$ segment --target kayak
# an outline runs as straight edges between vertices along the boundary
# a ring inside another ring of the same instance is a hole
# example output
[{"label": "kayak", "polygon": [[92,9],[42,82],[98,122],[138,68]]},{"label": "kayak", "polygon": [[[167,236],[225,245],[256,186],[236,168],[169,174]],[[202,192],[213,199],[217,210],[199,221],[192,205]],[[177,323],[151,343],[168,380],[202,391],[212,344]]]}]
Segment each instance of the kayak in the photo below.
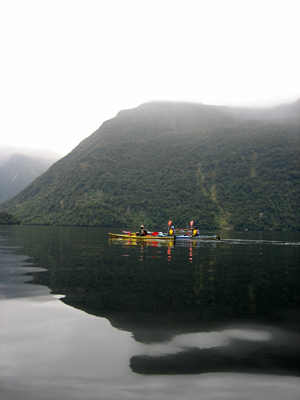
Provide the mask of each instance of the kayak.
[{"label": "kayak", "polygon": [[219,235],[206,236],[204,235],[197,236],[183,235],[176,235],[176,240],[220,240],[220,239]]},{"label": "kayak", "polygon": [[124,239],[129,240],[127,239],[142,240],[151,240],[149,241],[158,240],[162,240],[173,241],[175,240],[175,236],[159,235],[156,236],[152,235],[139,236],[134,234],[128,235],[130,234],[119,234],[109,233],[110,237],[116,239]]}]

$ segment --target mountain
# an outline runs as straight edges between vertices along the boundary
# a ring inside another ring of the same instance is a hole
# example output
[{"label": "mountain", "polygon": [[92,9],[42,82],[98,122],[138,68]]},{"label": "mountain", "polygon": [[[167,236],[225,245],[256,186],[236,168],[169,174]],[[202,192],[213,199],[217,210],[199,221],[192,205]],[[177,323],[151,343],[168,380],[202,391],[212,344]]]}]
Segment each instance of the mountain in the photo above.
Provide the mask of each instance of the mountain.
[{"label": "mountain", "polygon": [[[52,164],[58,160],[61,156],[53,152],[41,150],[7,147],[1,147],[0,152],[0,204],[13,197],[32,182],[49,168]],[[23,152],[28,154],[19,153],[17,151]]]},{"label": "mountain", "polygon": [[33,224],[137,227],[141,222],[151,228],[164,226],[171,218],[177,227],[185,227],[192,219],[202,229],[215,229],[296,230],[300,228],[299,207],[299,177],[300,123],[298,102],[279,108],[262,110],[232,108],[189,103],[152,102],[144,104],[134,109],[120,111],[116,117],[103,123],[100,128],[76,147],[73,151],[50,167],[51,168],[11,200],[2,205],[3,209],[12,212],[26,223]]},{"label": "mountain", "polygon": [[6,146],[0,145],[0,167],[7,163],[10,157],[14,154],[22,154],[27,156],[32,157],[43,162],[43,161],[50,162],[54,163],[55,162],[62,157],[62,155],[54,151],[47,149],[43,149],[35,148],[20,146]]},{"label": "mountain", "polygon": [[247,120],[251,119],[262,120],[260,119],[266,120],[271,119],[275,120],[286,119],[290,118],[291,119],[300,119],[300,98],[292,104],[282,104],[272,108],[243,108],[235,107],[237,108],[229,107],[224,109],[225,112],[240,119]]}]

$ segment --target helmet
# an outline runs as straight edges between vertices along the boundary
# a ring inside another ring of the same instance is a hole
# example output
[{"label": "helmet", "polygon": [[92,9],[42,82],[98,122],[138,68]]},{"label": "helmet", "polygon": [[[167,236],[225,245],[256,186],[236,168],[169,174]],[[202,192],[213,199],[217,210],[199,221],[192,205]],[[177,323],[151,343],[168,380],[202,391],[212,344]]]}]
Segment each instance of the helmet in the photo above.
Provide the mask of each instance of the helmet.
[{"label": "helmet", "polygon": [[144,226],[142,225],[141,224],[140,229],[144,229]]},{"label": "helmet", "polygon": [[171,226],[172,229],[174,229],[174,226]]}]

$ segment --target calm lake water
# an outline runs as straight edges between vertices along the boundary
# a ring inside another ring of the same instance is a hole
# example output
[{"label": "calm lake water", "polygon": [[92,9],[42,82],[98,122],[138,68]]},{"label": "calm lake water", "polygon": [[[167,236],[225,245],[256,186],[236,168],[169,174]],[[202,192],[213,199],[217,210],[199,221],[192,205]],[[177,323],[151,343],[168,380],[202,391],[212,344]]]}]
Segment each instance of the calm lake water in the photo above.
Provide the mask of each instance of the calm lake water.
[{"label": "calm lake water", "polygon": [[0,317],[0,400],[78,400],[204,399],[246,400],[250,399],[295,400],[300,398],[300,342],[299,327],[300,233],[228,232],[200,232],[219,234],[222,240],[193,243],[134,243],[108,240],[108,232],[121,233],[122,229],[16,226],[0,226],[0,276],[1,280]]}]

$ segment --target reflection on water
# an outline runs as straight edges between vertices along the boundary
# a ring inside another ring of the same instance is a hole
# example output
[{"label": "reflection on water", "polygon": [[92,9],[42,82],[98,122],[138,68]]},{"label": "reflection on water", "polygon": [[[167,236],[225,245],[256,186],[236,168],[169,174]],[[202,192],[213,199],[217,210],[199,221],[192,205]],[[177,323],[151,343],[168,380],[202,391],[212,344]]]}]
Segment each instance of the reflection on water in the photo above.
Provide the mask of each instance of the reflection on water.
[{"label": "reflection on water", "polygon": [[[159,251],[160,247],[167,247],[167,261],[171,261],[172,257],[172,248],[177,247],[184,247],[189,248],[188,258],[190,263],[194,262],[193,261],[193,254],[197,255],[198,253],[197,248],[203,246],[203,243],[208,244],[208,242],[210,246],[216,247],[217,243],[215,240],[197,240],[199,241],[185,240],[170,241],[164,240],[144,240],[112,238],[111,237],[108,241],[110,245],[122,246],[125,250],[129,246],[137,246],[142,256],[140,258],[141,262],[147,256],[154,258],[161,256],[162,251]],[[152,248],[151,252],[147,252],[147,247],[155,248],[159,249],[156,253]],[[129,256],[129,253],[124,253],[123,256]]]},{"label": "reflection on water", "polygon": [[299,335],[295,333],[292,334],[278,328],[246,324],[236,327],[228,327],[220,331],[202,332],[177,336],[167,343],[145,349],[143,354],[133,356],[130,361],[130,365],[133,371],[142,374],[195,374],[213,372],[258,372],[266,374],[284,374],[299,375]]},{"label": "reflection on water", "polygon": [[[172,255],[171,249],[175,246],[174,241],[170,241],[164,240],[163,241],[152,239],[154,240],[126,239],[127,240],[116,238],[109,238],[109,244],[114,245],[118,245],[125,249],[129,246],[136,246],[137,250],[139,253],[139,260],[143,262],[143,259],[147,257],[156,258],[161,258],[161,252],[159,248],[163,246],[168,247],[167,252],[168,258],[167,256],[167,261],[171,261]],[[123,255],[124,257],[128,257],[129,253],[125,251]],[[151,252],[147,251],[147,247],[152,247]],[[157,251],[154,250],[157,249]]]},{"label": "reflection on water", "polygon": [[[23,268],[23,272],[27,273],[22,282],[30,280],[30,288],[50,288],[52,295],[63,296],[59,303],[68,305],[67,309],[82,310],[85,320],[90,316],[106,318],[116,332],[128,333],[135,346],[130,344],[132,351],[127,353],[127,366],[134,375],[188,375],[208,373],[248,373],[299,376],[299,257],[300,253],[299,236],[295,235],[288,239],[281,235],[245,233],[222,233],[220,241],[176,242],[108,240],[108,230],[95,228],[21,227],[2,228],[2,236],[8,245],[14,245],[15,258],[25,254],[30,258],[30,270]],[[9,289],[10,266],[5,271],[4,298],[17,298],[20,282],[14,281],[14,290]],[[93,337],[97,332],[88,332],[89,337]],[[111,342],[108,346],[115,346],[112,337]],[[96,343],[101,350],[101,341]]]}]

